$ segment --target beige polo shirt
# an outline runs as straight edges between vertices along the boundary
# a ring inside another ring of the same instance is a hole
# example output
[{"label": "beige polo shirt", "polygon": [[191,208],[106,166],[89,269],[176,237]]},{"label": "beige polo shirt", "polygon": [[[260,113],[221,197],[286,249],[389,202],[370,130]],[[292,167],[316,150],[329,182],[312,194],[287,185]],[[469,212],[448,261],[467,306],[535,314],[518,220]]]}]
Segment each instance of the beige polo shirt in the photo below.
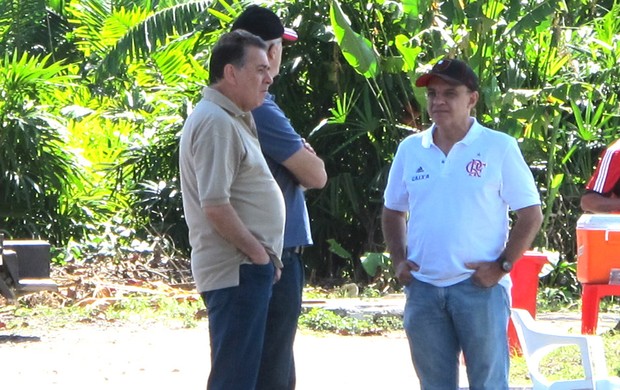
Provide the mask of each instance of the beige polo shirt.
[{"label": "beige polo shirt", "polygon": [[191,268],[199,293],[239,285],[239,265],[250,262],[249,258],[217,233],[204,212],[203,207],[230,203],[250,232],[271,252],[279,258],[282,250],[285,218],[285,208],[281,191],[272,176],[261,151],[254,122],[251,113],[241,111],[232,101],[216,90],[206,87],[203,91],[203,98],[197,105],[184,124],[180,142],[180,165],[182,196],[185,216],[189,229],[189,239],[191,247]]}]

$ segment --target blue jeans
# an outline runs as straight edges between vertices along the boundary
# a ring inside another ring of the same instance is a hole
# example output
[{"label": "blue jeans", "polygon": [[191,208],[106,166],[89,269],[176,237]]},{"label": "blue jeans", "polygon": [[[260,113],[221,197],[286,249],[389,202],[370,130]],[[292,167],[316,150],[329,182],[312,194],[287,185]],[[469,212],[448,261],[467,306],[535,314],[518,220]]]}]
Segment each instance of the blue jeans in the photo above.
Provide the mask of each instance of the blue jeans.
[{"label": "blue jeans", "polygon": [[274,285],[268,313],[261,366],[256,390],[295,390],[296,380],[293,347],[299,316],[301,311],[302,293],[304,281],[303,263],[299,254],[288,248],[283,251],[282,260],[284,266],[280,280]]},{"label": "blue jeans", "polygon": [[208,311],[209,328],[211,349],[211,370],[208,381],[207,390],[251,390],[255,388],[259,370],[266,324],[268,307],[272,289],[275,269],[273,263],[265,265],[244,264],[240,266],[240,281],[239,286],[204,292],[201,294]]},{"label": "blue jeans", "polygon": [[497,390],[508,389],[509,355],[507,337],[507,329],[509,314],[509,300],[505,289],[499,285],[489,288],[476,287],[470,279],[448,287],[437,287],[414,279],[405,289],[407,299],[404,314],[404,325],[409,342],[413,362],[422,390],[451,390],[458,389],[459,354],[462,350],[465,359],[470,390]]}]

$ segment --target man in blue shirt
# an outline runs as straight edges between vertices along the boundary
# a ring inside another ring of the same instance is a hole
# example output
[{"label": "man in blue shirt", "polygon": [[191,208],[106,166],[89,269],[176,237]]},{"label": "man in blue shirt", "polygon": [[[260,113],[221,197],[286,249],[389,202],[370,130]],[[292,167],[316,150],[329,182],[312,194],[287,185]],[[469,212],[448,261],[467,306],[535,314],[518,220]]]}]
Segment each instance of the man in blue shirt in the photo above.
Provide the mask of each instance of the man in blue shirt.
[{"label": "man in blue shirt", "polygon": [[[296,380],[293,353],[293,346],[301,305],[304,273],[301,255],[304,246],[312,245],[308,213],[305,201],[304,189],[324,188],[327,181],[327,176],[323,162],[308,143],[295,131],[287,117],[276,103],[273,95],[267,94],[262,105],[252,111],[257,127],[259,142],[270,169],[283,193],[286,209],[286,217],[282,258],[284,266],[280,280],[274,286],[270,303],[260,372],[256,390],[294,390]],[[268,9],[253,5],[245,9],[232,26],[232,30],[242,29],[259,36],[267,42],[271,76],[276,77],[279,73],[282,56],[283,41],[291,43],[297,40],[296,32],[283,26],[278,16]]]}]

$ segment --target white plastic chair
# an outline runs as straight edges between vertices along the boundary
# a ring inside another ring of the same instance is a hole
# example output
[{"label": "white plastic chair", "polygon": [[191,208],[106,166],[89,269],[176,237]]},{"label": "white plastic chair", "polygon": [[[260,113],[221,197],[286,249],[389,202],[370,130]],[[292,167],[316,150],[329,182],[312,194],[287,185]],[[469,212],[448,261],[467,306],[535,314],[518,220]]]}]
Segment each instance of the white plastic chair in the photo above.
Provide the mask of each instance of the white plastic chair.
[{"label": "white plastic chair", "polygon": [[[533,385],[533,390],[605,390],[620,389],[620,378],[608,376],[602,339],[598,336],[592,335],[580,335],[558,334],[548,330],[535,321],[527,310],[513,308],[511,317],[522,349]],[[581,360],[585,375],[585,379],[550,381],[539,370],[541,361],[545,356],[555,349],[566,345],[576,345],[580,348]]]}]

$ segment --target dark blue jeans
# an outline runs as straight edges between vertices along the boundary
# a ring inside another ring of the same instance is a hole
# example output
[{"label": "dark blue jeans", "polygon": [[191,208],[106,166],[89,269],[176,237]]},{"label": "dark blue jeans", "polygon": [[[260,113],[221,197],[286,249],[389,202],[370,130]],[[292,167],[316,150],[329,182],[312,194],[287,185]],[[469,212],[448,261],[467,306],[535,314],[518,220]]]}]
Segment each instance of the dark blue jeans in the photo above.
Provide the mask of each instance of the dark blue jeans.
[{"label": "dark blue jeans", "polygon": [[256,265],[244,264],[240,266],[240,282],[239,286],[205,292],[201,294],[208,311],[211,352],[211,370],[208,381],[207,390],[250,390],[255,389],[260,366],[260,362],[263,346],[269,303],[271,296],[275,268],[271,262],[266,265]]},{"label": "dark blue jeans", "polygon": [[296,380],[293,347],[301,306],[304,277],[303,265],[300,254],[290,249],[284,249],[282,256],[284,266],[280,280],[274,285],[268,313],[266,332],[260,371],[256,390],[290,390],[295,389]]}]

